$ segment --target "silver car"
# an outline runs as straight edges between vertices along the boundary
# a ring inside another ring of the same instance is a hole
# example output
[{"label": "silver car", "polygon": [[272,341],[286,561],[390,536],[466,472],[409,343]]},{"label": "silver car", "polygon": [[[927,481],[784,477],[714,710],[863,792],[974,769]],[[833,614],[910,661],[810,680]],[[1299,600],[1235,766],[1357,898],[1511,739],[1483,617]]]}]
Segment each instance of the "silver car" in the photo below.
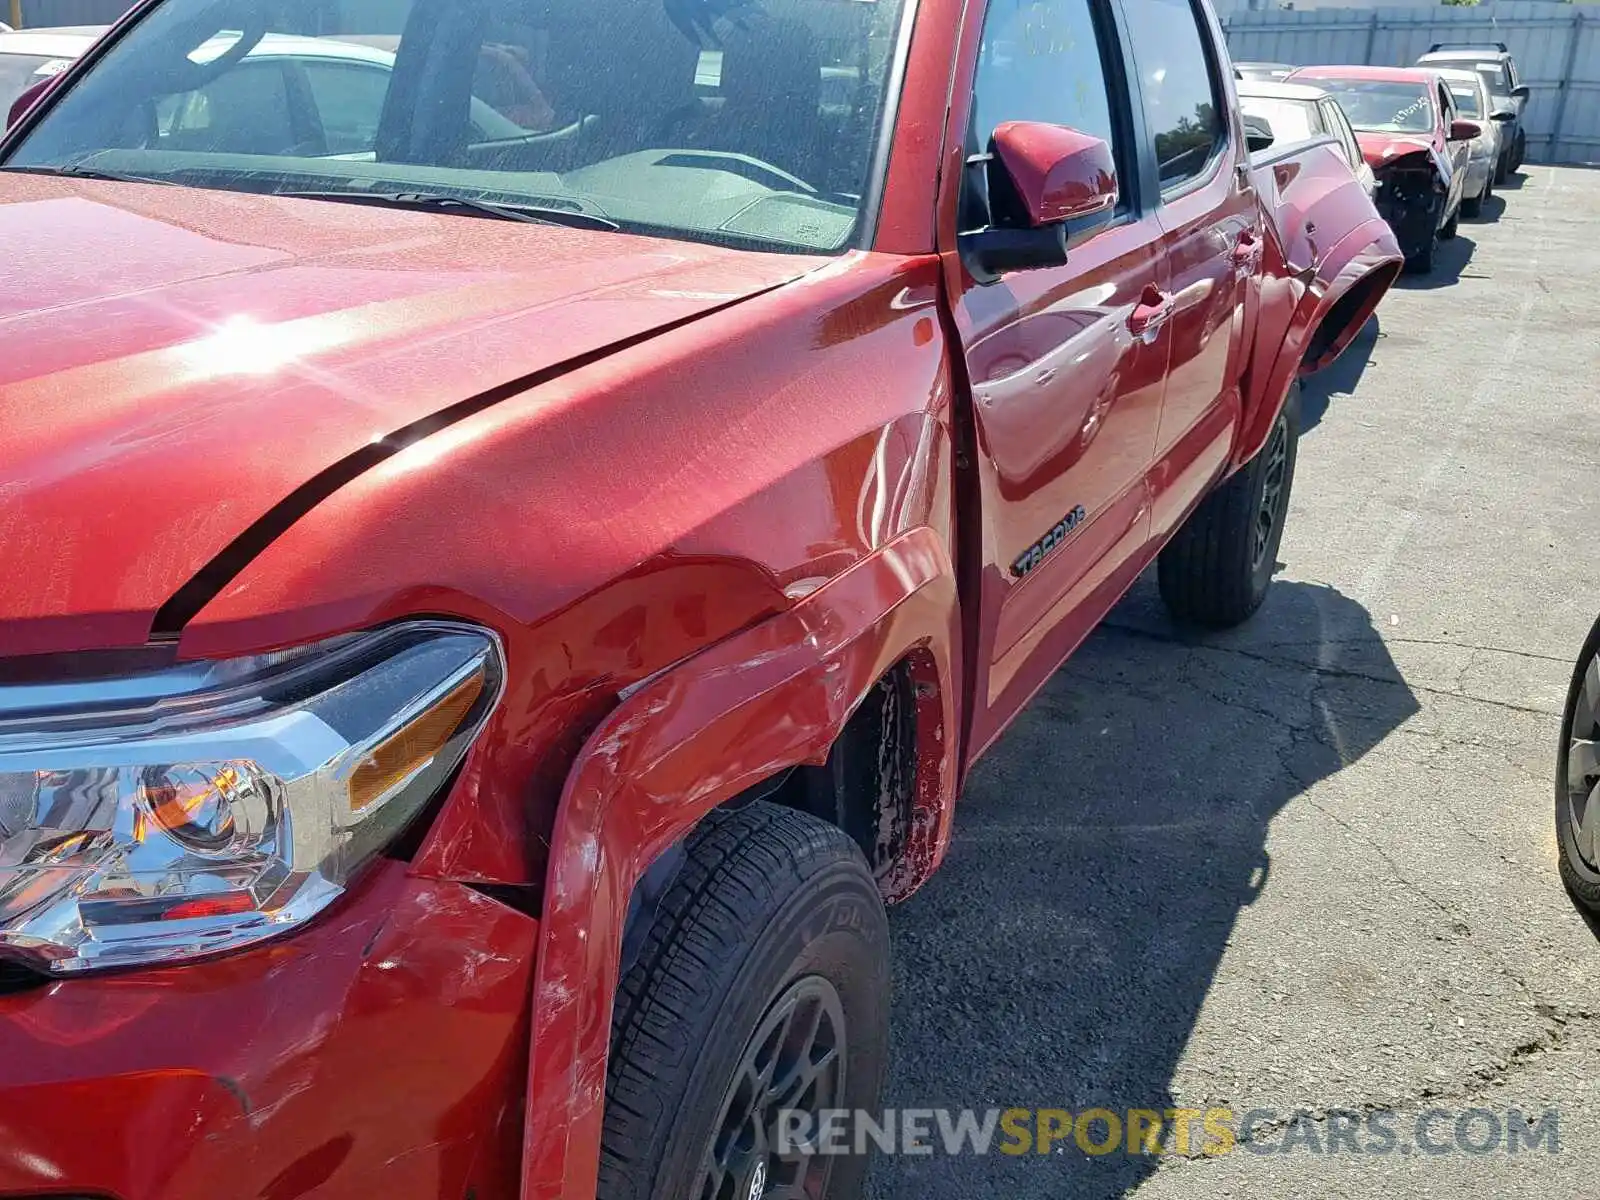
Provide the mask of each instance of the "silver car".
[{"label": "silver car", "polygon": [[1471,43],[1435,43],[1428,52],[1419,58],[1416,65],[1436,70],[1449,68],[1471,70],[1480,75],[1489,91],[1496,109],[1510,112],[1510,117],[1502,119],[1501,152],[1495,183],[1503,183],[1509,174],[1520,169],[1525,157],[1527,137],[1522,120],[1530,94],[1530,87],[1521,81],[1514,58],[1502,41],[1485,45],[1475,45]]},{"label": "silver car", "polygon": [[1301,83],[1286,83],[1244,78],[1235,83],[1241,110],[1246,119],[1271,129],[1274,145],[1280,145],[1322,136],[1332,136],[1369,196],[1374,194],[1376,186],[1374,174],[1364,157],[1350,123],[1334,97],[1319,87]]},{"label": "silver car", "polygon": [[1480,214],[1485,201],[1490,197],[1502,151],[1502,129],[1507,118],[1503,110],[1494,110],[1491,94],[1480,75],[1471,69],[1436,69],[1449,88],[1461,117],[1476,123],[1483,129],[1481,135],[1470,142],[1461,209],[1462,214],[1470,218]]}]

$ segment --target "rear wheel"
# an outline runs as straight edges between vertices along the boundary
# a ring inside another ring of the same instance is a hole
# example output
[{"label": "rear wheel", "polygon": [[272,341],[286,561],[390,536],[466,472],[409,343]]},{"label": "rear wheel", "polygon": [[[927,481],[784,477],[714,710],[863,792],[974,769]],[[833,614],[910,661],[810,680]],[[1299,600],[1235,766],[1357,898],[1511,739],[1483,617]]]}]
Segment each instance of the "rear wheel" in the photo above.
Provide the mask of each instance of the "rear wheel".
[{"label": "rear wheel", "polygon": [[1458,207],[1457,211],[1453,214],[1440,231],[1438,236],[1442,240],[1451,240],[1457,236],[1462,209]]},{"label": "rear wheel", "polygon": [[1600,753],[1600,642],[1600,621],[1596,623],[1583,646],[1572,678],[1563,718],[1555,783],[1555,812],[1561,879],[1575,900],[1585,908],[1600,915]]},{"label": "rear wheel", "polygon": [[1514,147],[1511,167],[1511,171],[1519,171],[1525,160],[1526,142],[1525,132],[1519,131]]},{"label": "rear wheel", "polygon": [[782,1121],[793,1135],[812,1136],[822,1109],[876,1109],[886,1055],[889,953],[887,919],[874,878],[858,846],[840,830],[810,815],[762,802],[711,817],[687,844],[685,862],[662,900],[644,947],[620,985],[613,1015],[598,1200],[841,1200],[858,1195],[867,1162],[865,1156],[804,1155],[785,1148]]},{"label": "rear wheel", "polygon": [[1264,601],[1274,572],[1287,514],[1296,461],[1299,426],[1299,385],[1296,381],[1259,454],[1200,504],[1161,554],[1158,563],[1159,590],[1168,609],[1180,621],[1217,628],[1235,626],[1251,616]]}]

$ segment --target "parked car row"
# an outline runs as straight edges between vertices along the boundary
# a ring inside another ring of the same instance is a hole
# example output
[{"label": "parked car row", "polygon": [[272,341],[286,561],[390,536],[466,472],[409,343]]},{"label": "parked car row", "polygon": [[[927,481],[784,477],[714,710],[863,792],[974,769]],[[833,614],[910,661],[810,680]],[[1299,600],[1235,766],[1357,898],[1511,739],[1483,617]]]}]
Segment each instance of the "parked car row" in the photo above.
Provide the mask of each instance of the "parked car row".
[{"label": "parked car row", "polygon": [[1478,217],[1496,187],[1521,167],[1526,151],[1526,132],[1521,122],[1528,89],[1519,79],[1513,58],[1502,42],[1484,46],[1436,43],[1410,67],[1338,65],[1299,66],[1272,62],[1235,62],[1236,85],[1246,117],[1256,122],[1262,134],[1302,138],[1328,134],[1341,144],[1397,236],[1411,271],[1431,271],[1439,241],[1455,237],[1461,216]]}]

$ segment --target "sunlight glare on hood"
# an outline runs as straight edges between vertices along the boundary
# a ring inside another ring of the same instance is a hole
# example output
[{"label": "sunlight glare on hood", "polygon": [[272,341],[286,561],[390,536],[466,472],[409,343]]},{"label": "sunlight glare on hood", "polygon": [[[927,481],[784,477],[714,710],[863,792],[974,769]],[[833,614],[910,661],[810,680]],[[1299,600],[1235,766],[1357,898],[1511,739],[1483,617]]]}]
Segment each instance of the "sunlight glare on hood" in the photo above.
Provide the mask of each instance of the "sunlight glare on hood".
[{"label": "sunlight glare on hood", "polygon": [[303,358],[327,349],[345,340],[342,321],[302,320],[279,324],[263,324],[248,316],[236,316],[214,327],[210,333],[177,349],[185,369],[202,379],[230,375],[267,375]]}]

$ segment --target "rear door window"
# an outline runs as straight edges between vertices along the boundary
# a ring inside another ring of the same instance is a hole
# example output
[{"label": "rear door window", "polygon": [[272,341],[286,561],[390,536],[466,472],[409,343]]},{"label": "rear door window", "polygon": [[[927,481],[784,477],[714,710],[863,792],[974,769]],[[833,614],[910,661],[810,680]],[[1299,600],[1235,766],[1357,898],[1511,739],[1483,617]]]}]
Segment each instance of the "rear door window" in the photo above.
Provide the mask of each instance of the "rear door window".
[{"label": "rear door window", "polygon": [[331,155],[369,152],[373,150],[391,72],[379,66],[314,59],[299,60],[322,131],[325,152]]},{"label": "rear door window", "polygon": [[1123,5],[1149,135],[1153,141],[1162,193],[1176,191],[1205,173],[1227,140],[1227,129],[1216,67],[1201,29],[1202,17],[1191,0],[1124,0]]},{"label": "rear door window", "polygon": [[286,154],[299,143],[290,114],[289,93],[281,61],[247,61],[225,72],[200,89],[164,98],[156,107],[158,144],[165,148],[235,154]]},{"label": "rear door window", "polygon": [[1323,110],[1325,123],[1328,129],[1339,141],[1349,162],[1353,168],[1359,167],[1363,160],[1363,156],[1353,130],[1336,101],[1329,99],[1320,102]]}]

